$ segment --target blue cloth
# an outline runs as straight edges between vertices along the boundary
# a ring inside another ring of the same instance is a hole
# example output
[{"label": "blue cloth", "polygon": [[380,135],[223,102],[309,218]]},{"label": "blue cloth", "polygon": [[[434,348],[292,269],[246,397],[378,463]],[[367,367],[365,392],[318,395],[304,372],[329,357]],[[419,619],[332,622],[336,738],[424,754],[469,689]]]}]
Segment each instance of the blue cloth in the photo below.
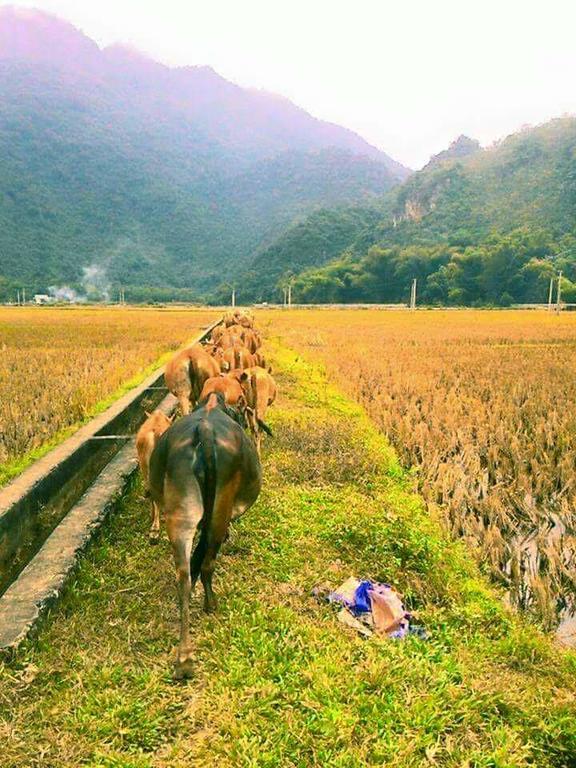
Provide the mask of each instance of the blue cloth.
[{"label": "blue cloth", "polygon": [[354,598],[354,602],[350,609],[354,615],[358,615],[362,613],[366,613],[371,611],[371,602],[368,592],[374,588],[373,582],[366,580],[360,583],[355,592]]}]

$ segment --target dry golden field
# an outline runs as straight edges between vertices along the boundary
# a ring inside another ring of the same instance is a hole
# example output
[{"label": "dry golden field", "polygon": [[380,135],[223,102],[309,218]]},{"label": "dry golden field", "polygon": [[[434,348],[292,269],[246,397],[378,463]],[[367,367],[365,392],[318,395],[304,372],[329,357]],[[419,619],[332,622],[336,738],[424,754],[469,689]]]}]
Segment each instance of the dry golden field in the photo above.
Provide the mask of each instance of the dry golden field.
[{"label": "dry golden field", "polygon": [[50,441],[59,433],[89,417],[97,405],[111,396],[125,383],[134,377],[143,378],[145,370],[151,366],[166,352],[175,349],[199,333],[201,327],[216,317],[215,311],[130,309],[126,308],[5,308],[0,308],[0,478],[5,480],[18,469],[18,462],[24,455]]},{"label": "dry golden field", "polygon": [[372,310],[296,310],[262,312],[259,319],[267,334],[277,334],[290,345],[324,362],[327,374],[364,405],[383,432],[388,435],[405,465],[416,467],[419,487],[430,505],[443,510],[454,533],[467,539],[496,579],[508,586],[513,602],[536,612],[550,627],[576,592],[575,549],[576,490],[576,313],[557,316],[541,312],[501,311],[420,311],[416,313]]}]

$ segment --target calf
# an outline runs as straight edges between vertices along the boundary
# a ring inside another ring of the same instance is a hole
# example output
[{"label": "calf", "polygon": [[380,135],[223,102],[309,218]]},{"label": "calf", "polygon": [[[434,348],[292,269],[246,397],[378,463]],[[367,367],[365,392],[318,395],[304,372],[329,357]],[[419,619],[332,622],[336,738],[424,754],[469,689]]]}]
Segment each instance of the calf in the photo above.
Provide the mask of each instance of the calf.
[{"label": "calf", "polygon": [[[193,656],[189,635],[189,605],[190,595],[199,575],[205,590],[204,609],[209,613],[217,608],[212,585],[212,579],[217,553],[227,534],[230,522],[246,511],[257,499],[261,486],[261,466],[254,447],[240,426],[238,413],[225,405],[223,395],[212,393],[189,415],[176,422],[160,439],[152,455],[150,465],[150,486],[152,497],[163,511],[175,561],[180,609],[180,639],[175,668],[175,678],[191,676]],[[195,535],[198,529],[199,536],[194,547]]]},{"label": "calf", "polygon": [[[161,410],[156,410],[152,413],[146,412],[147,418],[138,431],[136,438],[136,447],[139,465],[142,473],[145,491],[149,493],[149,470],[150,458],[155,446],[162,435],[170,426],[174,417],[168,417]],[[149,537],[151,543],[156,543],[159,538],[160,525],[159,510],[157,504],[153,501],[152,508],[152,522]]]},{"label": "calf", "polygon": [[243,390],[246,401],[246,415],[249,427],[254,439],[258,455],[261,453],[261,430],[271,434],[270,430],[264,422],[267,407],[273,403],[276,397],[276,383],[269,372],[258,366],[254,366],[243,371],[238,377]]},{"label": "calf", "polygon": [[187,415],[190,411],[191,404],[196,404],[205,381],[210,377],[218,375],[220,368],[218,361],[207,352],[201,345],[197,344],[178,353],[167,363],[165,371],[165,381],[168,388],[178,399],[182,414]]}]

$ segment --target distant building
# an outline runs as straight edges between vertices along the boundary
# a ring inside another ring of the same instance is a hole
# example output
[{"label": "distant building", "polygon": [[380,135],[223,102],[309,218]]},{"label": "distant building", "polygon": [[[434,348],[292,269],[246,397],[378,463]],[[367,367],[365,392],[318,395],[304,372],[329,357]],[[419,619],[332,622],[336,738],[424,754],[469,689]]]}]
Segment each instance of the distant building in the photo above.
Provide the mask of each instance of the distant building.
[{"label": "distant building", "polygon": [[54,297],[44,294],[35,294],[33,297],[33,302],[38,305],[50,304],[54,302]]}]

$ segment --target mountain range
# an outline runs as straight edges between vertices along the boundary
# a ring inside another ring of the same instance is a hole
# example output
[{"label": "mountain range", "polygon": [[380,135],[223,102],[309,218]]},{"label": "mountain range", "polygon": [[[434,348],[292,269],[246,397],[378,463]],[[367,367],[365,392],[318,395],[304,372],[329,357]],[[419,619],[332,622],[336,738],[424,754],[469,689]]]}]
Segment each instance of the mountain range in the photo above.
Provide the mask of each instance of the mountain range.
[{"label": "mountain range", "polygon": [[461,136],[446,150],[433,157],[426,166],[367,206],[342,206],[314,212],[286,229],[274,243],[258,252],[256,265],[273,264],[272,280],[255,279],[260,270],[246,270],[247,297],[255,301],[281,295],[281,283],[291,278],[297,302],[401,302],[407,300],[412,279],[417,278],[419,297],[427,303],[450,304],[506,305],[512,303],[542,303],[547,300],[551,279],[555,280],[558,270],[563,272],[562,294],[567,301],[576,301],[576,117],[563,117],[535,127],[527,127],[484,150],[476,140]]},{"label": "mountain range", "polygon": [[283,97],[237,86],[206,66],[171,68],[121,44],[102,48],[69,23],[39,11],[2,6],[0,18],[0,299],[13,298],[16,289],[105,299],[122,286],[129,300],[226,300],[234,285],[240,301],[277,301],[290,280],[296,301],[404,302],[413,278],[418,280],[418,297],[429,304],[501,304],[544,301],[559,269],[563,274],[563,296],[576,300],[576,118],[566,117],[522,130],[486,148],[462,135],[415,174],[351,131],[317,119]]},{"label": "mountain range", "polygon": [[141,292],[149,289],[157,297],[183,291],[198,297],[250,265],[256,253],[275,240],[291,222],[321,207],[368,202],[408,177],[410,171],[351,131],[317,119],[283,97],[237,86],[206,66],[171,68],[121,44],[103,48],[70,24],[40,11],[4,6],[0,10],[0,268],[0,294],[11,294],[17,284],[39,292],[66,283],[81,288],[87,270],[99,269],[112,287],[120,284]]}]

